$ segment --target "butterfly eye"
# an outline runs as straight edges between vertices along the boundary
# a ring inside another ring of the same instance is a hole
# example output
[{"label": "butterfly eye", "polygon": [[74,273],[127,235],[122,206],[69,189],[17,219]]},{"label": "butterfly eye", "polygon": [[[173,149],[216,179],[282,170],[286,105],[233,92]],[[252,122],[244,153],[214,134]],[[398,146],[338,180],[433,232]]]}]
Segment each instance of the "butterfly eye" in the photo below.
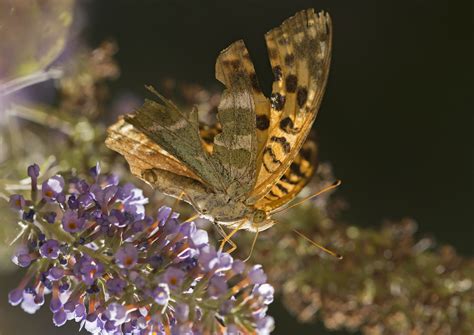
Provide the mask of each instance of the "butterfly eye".
[{"label": "butterfly eye", "polygon": [[258,209],[257,209],[254,214],[253,218],[253,222],[256,223],[260,223],[266,220],[267,216],[266,212],[262,210]]},{"label": "butterfly eye", "polygon": [[204,208],[202,208],[201,211],[202,214],[204,214],[208,213],[208,209]]}]

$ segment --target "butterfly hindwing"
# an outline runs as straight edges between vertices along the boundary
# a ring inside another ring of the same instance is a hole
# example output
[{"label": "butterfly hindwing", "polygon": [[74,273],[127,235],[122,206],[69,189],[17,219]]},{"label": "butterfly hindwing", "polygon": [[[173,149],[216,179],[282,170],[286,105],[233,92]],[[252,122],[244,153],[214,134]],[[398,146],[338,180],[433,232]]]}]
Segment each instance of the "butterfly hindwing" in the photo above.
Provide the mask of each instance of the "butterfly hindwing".
[{"label": "butterfly hindwing", "polygon": [[331,49],[331,24],[329,15],[323,13],[315,14],[313,9],[298,13],[284,22],[281,26],[268,32],[265,37],[274,74],[273,92],[271,98],[271,115],[267,141],[259,150],[259,159],[261,165],[257,167],[258,171],[256,186],[251,195],[251,202],[255,202],[265,196],[290,166],[297,155],[307,136],[316,117],[323,95],[328,75]]},{"label": "butterfly hindwing", "polygon": [[304,144],[296,157],[289,167],[282,176],[277,183],[276,182],[264,198],[260,199],[255,205],[255,207],[266,211],[271,211],[284,205],[296,197],[300,191],[304,188],[311,179],[317,166],[317,144],[309,138]]}]

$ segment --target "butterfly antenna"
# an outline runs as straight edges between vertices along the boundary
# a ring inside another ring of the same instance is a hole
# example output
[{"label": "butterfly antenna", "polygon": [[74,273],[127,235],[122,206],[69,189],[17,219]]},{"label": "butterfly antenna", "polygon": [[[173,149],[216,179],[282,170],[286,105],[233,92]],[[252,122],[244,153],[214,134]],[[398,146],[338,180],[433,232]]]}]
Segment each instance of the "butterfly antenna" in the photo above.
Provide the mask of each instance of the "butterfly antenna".
[{"label": "butterfly antenna", "polygon": [[201,215],[198,213],[194,215],[193,215],[187,219],[182,222],[189,222],[193,221],[199,217]]},{"label": "butterfly antenna", "polygon": [[341,185],[342,181],[338,180],[331,185],[317,192],[302,199],[298,202],[287,207],[282,208],[276,210],[269,213],[271,215],[282,212],[297,206],[301,204],[306,201],[318,196],[331,190],[336,188]]},{"label": "butterfly antenna", "polygon": [[255,236],[252,243],[250,252],[248,256],[244,261],[245,262],[247,262],[251,257],[253,253],[254,247],[255,247],[259,232],[258,228],[255,235]]},{"label": "butterfly antenna", "polygon": [[326,253],[332,256],[338,258],[336,259],[342,260],[343,258],[343,256],[331,250],[330,250],[323,246],[317,243],[302,233],[295,229],[293,229],[293,233],[294,232],[301,237],[310,243]]},{"label": "butterfly antenna", "polygon": [[175,200],[172,206],[171,205],[171,210],[169,214],[167,216],[165,220],[164,226],[165,225],[166,225],[171,217],[172,217],[173,213],[175,210],[177,205],[181,199],[184,194],[186,193],[182,192],[180,194]]}]

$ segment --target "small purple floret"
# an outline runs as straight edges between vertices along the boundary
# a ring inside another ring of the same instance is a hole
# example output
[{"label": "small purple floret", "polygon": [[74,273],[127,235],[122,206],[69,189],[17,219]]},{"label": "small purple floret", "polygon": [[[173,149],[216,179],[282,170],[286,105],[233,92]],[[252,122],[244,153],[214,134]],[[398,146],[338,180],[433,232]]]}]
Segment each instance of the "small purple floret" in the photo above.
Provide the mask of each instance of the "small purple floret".
[{"label": "small purple floret", "polygon": [[11,208],[18,211],[25,207],[26,203],[24,198],[22,195],[14,194],[12,195],[11,195],[9,200],[9,204]]},{"label": "small purple floret", "polygon": [[121,294],[127,285],[127,282],[124,280],[120,278],[112,278],[114,279],[109,279],[106,283],[106,287],[109,293],[112,294],[116,295]]},{"label": "small purple floret", "polygon": [[44,199],[48,202],[53,202],[58,200],[58,196],[63,192],[65,183],[63,177],[56,175],[43,182],[42,187],[42,193],[43,199]]},{"label": "small purple floret", "polygon": [[8,296],[8,300],[9,302],[12,306],[16,306],[22,302],[23,300],[23,289],[17,288],[9,292]]},{"label": "small purple floret", "polygon": [[179,287],[183,282],[185,276],[185,272],[179,269],[173,267],[169,267],[166,271],[163,276],[163,280],[171,289],[175,289]]},{"label": "small purple floret", "polygon": [[138,257],[138,251],[134,245],[130,244],[126,244],[118,250],[115,255],[117,264],[121,267],[129,269],[133,267],[137,263]]},{"label": "small purple floret", "polygon": [[67,319],[67,315],[65,311],[61,308],[56,312],[54,313],[53,318],[53,322],[55,326],[60,327],[64,325],[66,323]]},{"label": "small purple floret", "polygon": [[160,305],[165,305],[168,303],[170,296],[170,291],[168,285],[164,283],[161,283],[157,285],[157,286],[153,291],[152,295],[156,303]]},{"label": "small purple floret", "polygon": [[77,212],[70,209],[69,209],[67,210],[66,210],[62,219],[62,226],[64,230],[71,233],[75,233],[83,230],[83,229],[85,225],[85,219],[83,218],[79,218]]},{"label": "small purple floret", "polygon": [[59,255],[60,249],[60,245],[58,241],[53,239],[50,239],[43,243],[43,244],[40,248],[40,252],[41,256],[51,259],[57,259]]},{"label": "small purple floret", "polygon": [[267,278],[267,277],[264,272],[261,265],[254,265],[250,271],[249,270],[248,276],[252,284],[262,284],[266,282]]}]

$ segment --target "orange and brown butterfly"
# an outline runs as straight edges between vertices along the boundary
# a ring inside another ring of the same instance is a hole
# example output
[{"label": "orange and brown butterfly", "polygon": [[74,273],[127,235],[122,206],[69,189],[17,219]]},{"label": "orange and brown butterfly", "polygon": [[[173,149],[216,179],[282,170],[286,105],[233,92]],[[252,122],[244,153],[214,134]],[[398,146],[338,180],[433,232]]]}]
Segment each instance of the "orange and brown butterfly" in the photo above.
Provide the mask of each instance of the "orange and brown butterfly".
[{"label": "orange and brown butterfly", "polygon": [[165,194],[185,200],[192,205],[199,214],[221,225],[258,232],[268,228],[275,223],[271,217],[272,213],[289,203],[309,181],[315,169],[316,144],[306,140],[319,109],[327,81],[331,52],[331,21],[329,15],[323,12],[316,14],[312,8],[298,13],[267,33],[265,37],[274,77],[271,97],[267,98],[260,89],[253,65],[243,41],[237,41],[221,52],[216,61],[216,78],[226,86],[218,108],[218,124],[212,127],[200,125],[196,108],[188,113],[181,112],[174,104],[151,89],[158,97],[160,102],[148,100],[133,114],[125,116],[108,129],[107,146],[123,155],[130,165],[131,172]]}]

